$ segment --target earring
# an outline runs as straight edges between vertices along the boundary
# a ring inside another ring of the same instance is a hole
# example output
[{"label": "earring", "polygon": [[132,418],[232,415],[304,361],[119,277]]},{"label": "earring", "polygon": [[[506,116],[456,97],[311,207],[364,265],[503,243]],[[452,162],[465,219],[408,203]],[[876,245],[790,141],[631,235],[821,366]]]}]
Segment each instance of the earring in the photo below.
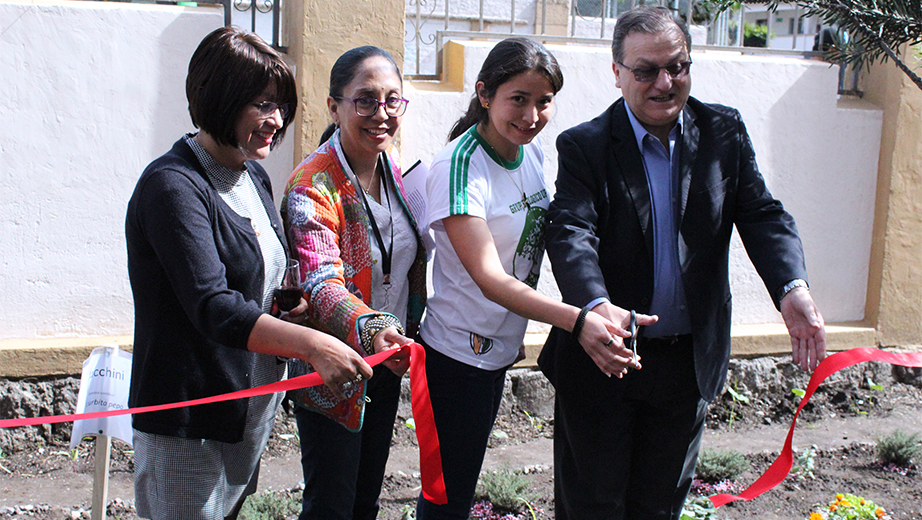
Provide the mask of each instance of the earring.
[{"label": "earring", "polygon": [[482,107],[486,109],[489,109],[489,103],[487,102],[482,104]]}]

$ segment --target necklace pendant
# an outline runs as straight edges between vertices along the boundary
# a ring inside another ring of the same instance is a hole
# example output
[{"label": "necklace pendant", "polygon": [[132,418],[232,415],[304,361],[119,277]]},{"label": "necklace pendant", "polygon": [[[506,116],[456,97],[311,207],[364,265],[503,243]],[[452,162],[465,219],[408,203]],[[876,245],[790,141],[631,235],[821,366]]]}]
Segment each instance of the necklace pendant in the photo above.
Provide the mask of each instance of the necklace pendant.
[{"label": "necklace pendant", "polygon": [[383,284],[386,285],[390,285],[391,281],[390,280],[390,274],[384,274],[383,277]]},{"label": "necklace pendant", "polygon": [[530,204],[524,192],[523,192],[522,196],[522,200],[524,207],[525,205],[526,210],[530,210]]}]

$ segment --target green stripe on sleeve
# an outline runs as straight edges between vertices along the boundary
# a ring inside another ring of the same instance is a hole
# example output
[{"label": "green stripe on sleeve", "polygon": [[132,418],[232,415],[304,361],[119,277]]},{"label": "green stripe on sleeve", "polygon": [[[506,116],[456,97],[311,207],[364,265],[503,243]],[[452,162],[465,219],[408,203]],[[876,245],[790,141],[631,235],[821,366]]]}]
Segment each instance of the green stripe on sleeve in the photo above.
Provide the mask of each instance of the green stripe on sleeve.
[{"label": "green stripe on sleeve", "polygon": [[462,135],[453,153],[450,165],[449,198],[449,215],[467,214],[469,204],[467,188],[468,180],[468,173],[471,157],[479,144],[469,130]]}]

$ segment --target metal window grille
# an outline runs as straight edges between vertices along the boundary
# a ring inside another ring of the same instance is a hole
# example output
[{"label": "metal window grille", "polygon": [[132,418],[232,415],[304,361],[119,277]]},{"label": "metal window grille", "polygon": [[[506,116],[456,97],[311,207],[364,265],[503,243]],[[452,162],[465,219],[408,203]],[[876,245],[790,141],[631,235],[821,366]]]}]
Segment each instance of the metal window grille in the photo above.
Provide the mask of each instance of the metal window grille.
[{"label": "metal window grille", "polygon": [[[480,39],[497,40],[514,35],[531,35],[542,42],[565,42],[608,46],[618,14],[641,4],[656,3],[670,8],[698,31],[693,33],[695,48],[729,48],[747,54],[779,54],[812,58],[821,57],[822,53],[814,50],[814,39],[823,28],[819,20],[804,17],[799,9],[769,13],[766,9],[743,5],[738,9],[724,12],[716,16],[707,10],[707,4],[699,0],[577,0],[433,0],[405,0],[406,14],[405,55],[404,70],[408,79],[437,80],[441,73],[441,54],[443,42],[449,39]],[[857,94],[857,74],[840,74],[839,92],[845,94]],[[565,34],[549,34],[549,10],[557,10],[557,33],[565,23]],[[790,22],[788,34],[777,34],[787,28],[778,23],[787,18]],[[560,19],[560,5],[567,11],[565,22]],[[757,29],[759,19],[765,29]],[[703,41],[700,36],[702,30],[707,35]]]}]

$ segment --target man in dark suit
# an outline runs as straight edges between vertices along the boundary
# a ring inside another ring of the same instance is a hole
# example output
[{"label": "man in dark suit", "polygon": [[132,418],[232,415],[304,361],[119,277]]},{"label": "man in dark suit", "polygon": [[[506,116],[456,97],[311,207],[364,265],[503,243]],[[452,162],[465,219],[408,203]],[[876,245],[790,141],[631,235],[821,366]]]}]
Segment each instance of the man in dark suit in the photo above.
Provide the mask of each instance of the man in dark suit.
[{"label": "man in dark suit", "polygon": [[731,303],[728,258],[731,231],[735,225],[749,255],[789,328],[794,362],[811,371],[825,355],[824,322],[808,291],[803,250],[793,219],[770,194],[758,170],[748,134],[737,110],[690,99],[690,38],[686,28],[664,8],[642,7],[623,14],[615,27],[612,45],[616,83],[623,96],[600,116],[564,132],[558,139],[559,165],[556,196],[548,212],[547,251],[565,302],[590,309],[627,328],[632,308],[639,313],[641,369],[628,372],[624,362],[623,377],[611,378],[598,368],[600,359],[623,356],[622,337],[586,350],[564,330],[552,329],[538,362],[556,389],[555,452],[555,509],[558,520],[678,519],[693,476],[708,402],[717,396],[725,381],[730,351]]}]

